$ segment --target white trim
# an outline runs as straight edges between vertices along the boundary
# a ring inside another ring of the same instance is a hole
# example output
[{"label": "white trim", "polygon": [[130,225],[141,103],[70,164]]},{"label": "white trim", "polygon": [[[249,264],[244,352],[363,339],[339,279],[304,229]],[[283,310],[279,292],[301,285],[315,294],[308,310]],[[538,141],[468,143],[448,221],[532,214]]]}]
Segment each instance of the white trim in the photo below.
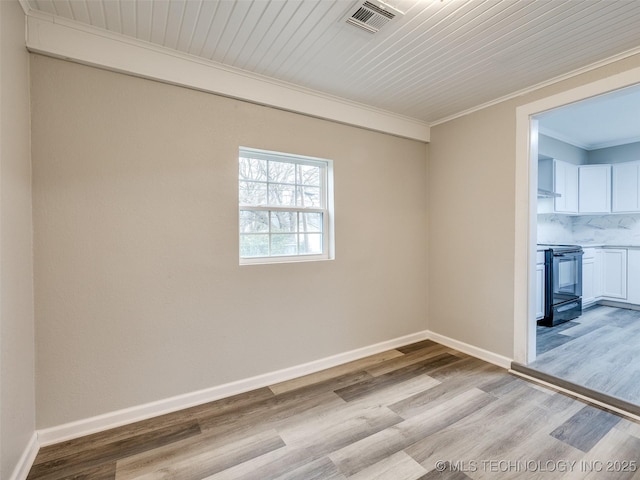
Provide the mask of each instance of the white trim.
[{"label": "white trim", "polygon": [[[537,244],[537,190],[538,122],[528,116],[524,117],[516,115],[516,150],[525,152],[527,162],[523,165],[516,161],[515,189],[516,233],[514,241],[515,245],[514,270],[514,337],[522,340],[514,343],[513,357],[521,363],[527,364],[535,360],[536,350],[536,309],[535,305],[536,279],[536,249],[529,246]],[[536,157],[536,162],[529,162],[528,158]],[[517,254],[519,252],[528,252],[525,256]]]},{"label": "white trim", "polygon": [[355,360],[413,343],[427,339],[428,331],[422,331],[328,357],[292,367],[225,384],[153,402],[100,415],[57,426],[44,429],[38,431],[38,439],[41,446],[45,446],[60,442],[161,415],[264,387],[336,366]]},{"label": "white trim", "polygon": [[531,313],[535,309],[529,304],[535,301],[529,293],[535,290],[535,251],[536,225],[534,187],[537,182],[536,167],[531,159],[529,138],[530,130],[530,122],[533,116],[549,110],[636,84],[640,82],[640,68],[635,68],[530,103],[516,107],[516,126],[515,227],[514,290],[514,360],[526,366],[535,356],[535,352],[530,351],[530,340],[526,322],[532,322]]},{"label": "white trim", "polygon": [[594,150],[607,148],[630,144],[632,143],[636,143],[640,142],[640,136],[636,136],[632,137],[629,137],[608,142],[604,142],[592,145],[587,150]]},{"label": "white trim", "polygon": [[116,71],[188,87],[316,117],[387,133],[428,143],[430,139],[430,128],[483,109],[524,95],[640,53],[640,46],[564,74],[511,93],[451,115],[429,122],[401,115],[294,85],[220,64],[68,19],[31,9],[25,0],[19,0],[27,18],[27,47],[30,51],[67,59]]},{"label": "white trim", "polygon": [[459,118],[483,109],[533,92],[540,89],[560,82],[608,65],[634,55],[640,54],[640,47],[636,47],[629,50],[577,69],[567,73],[525,88],[479,105],[443,118],[428,123],[432,127]]},{"label": "white trim", "polygon": [[544,135],[585,150],[590,151],[607,148],[640,142],[640,136],[631,137],[593,144],[585,144],[546,127],[539,127],[539,133]]},{"label": "white trim", "polygon": [[30,10],[27,17],[27,31],[26,44],[29,51],[67,59],[112,70],[183,86],[281,109],[425,142],[430,141],[430,127],[426,122],[372,107],[224,65],[70,20]]},{"label": "white trim", "polygon": [[25,15],[29,15],[32,10],[27,0],[18,0],[19,3],[23,10],[25,14]]},{"label": "white trim", "polygon": [[574,146],[584,150],[594,150],[588,145],[582,143],[566,136],[547,127],[539,126],[539,133],[546,136],[560,141]]},{"label": "white trim", "polygon": [[523,378],[531,382],[539,384],[550,389],[558,391],[573,397],[578,398],[588,403],[597,405],[614,412],[618,414],[636,421],[640,421],[640,416],[631,413],[606,403],[581,394],[576,392],[528,375],[518,371],[509,369],[509,373],[510,373]]},{"label": "white trim", "polygon": [[[263,184],[268,192],[270,184],[285,185],[297,188],[305,186],[295,173],[294,183],[269,180],[269,162],[282,162],[290,164],[311,166],[320,169],[318,189],[320,193],[321,205],[317,207],[300,205],[279,206],[268,202],[269,198],[265,199],[266,205],[239,204],[239,215],[244,211],[265,212],[270,216],[270,212],[311,213],[322,213],[322,230],[318,232],[300,232],[297,224],[295,232],[272,232],[270,219],[268,231],[258,232],[239,232],[239,265],[258,265],[315,261],[332,260],[331,254],[333,247],[329,240],[333,239],[332,232],[334,211],[329,209],[329,205],[333,205],[334,192],[331,188],[334,183],[328,179],[333,173],[332,160],[244,147],[239,148],[239,158],[267,161],[267,174],[265,179],[248,179],[243,176],[238,180],[240,185],[244,183]],[[321,239],[322,252],[310,254],[299,252],[287,255],[272,254],[272,239],[277,233],[306,234],[318,235]],[[268,238],[268,255],[255,257],[243,257],[241,252],[243,237],[256,235]]]},{"label": "white trim", "polygon": [[8,480],[26,480],[29,472],[34,462],[40,447],[37,434],[35,431],[31,438],[19,460],[13,472]]},{"label": "white trim", "polygon": [[467,354],[506,369],[510,368],[512,360],[504,356],[489,351],[454,339],[431,331],[427,331],[428,336],[427,338],[443,345]]}]

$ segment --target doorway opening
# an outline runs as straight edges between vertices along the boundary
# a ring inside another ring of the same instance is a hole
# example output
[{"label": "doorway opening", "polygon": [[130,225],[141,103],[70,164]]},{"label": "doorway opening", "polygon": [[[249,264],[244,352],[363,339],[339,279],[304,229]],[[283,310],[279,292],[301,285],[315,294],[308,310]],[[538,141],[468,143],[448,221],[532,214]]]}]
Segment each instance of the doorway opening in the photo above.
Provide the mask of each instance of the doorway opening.
[{"label": "doorway opening", "polygon": [[[640,113],[640,68],[623,74],[526,105],[518,108],[517,129],[516,272],[514,330],[514,370],[569,390],[636,415],[640,415],[640,279]],[[549,298],[556,298],[552,291],[564,282],[573,287],[579,281],[581,310],[555,322],[544,321]],[[537,244],[574,245],[581,249],[580,267],[565,268],[560,279],[549,278],[549,254],[544,253],[548,248]],[[623,201],[634,194],[638,204],[633,208]],[[637,169],[636,186],[631,185],[631,167]],[[637,100],[639,109],[633,108],[631,102]]]}]

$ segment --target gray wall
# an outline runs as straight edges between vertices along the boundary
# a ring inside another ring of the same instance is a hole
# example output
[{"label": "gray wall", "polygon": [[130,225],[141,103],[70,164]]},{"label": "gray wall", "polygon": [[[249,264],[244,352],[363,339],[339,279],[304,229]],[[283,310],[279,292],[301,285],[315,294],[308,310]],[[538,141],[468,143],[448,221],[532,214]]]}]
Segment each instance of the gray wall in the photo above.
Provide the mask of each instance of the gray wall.
[{"label": "gray wall", "polygon": [[[524,278],[515,278],[515,239],[516,211],[515,205],[516,107],[640,66],[640,54],[555,84],[432,127],[429,154],[429,232],[429,329],[436,332],[513,359],[514,284],[526,282]],[[524,277],[527,272],[518,272]]]},{"label": "gray wall", "polygon": [[[579,165],[584,164],[588,162],[588,152],[580,148],[553,138],[540,134],[538,148],[540,155]],[[543,121],[539,123],[543,126]]]},{"label": "gray wall", "polygon": [[632,161],[640,161],[640,142],[594,150],[588,152],[588,163],[593,164],[612,163],[616,163]]},{"label": "gray wall", "polygon": [[29,56],[24,45],[24,14],[17,1],[0,1],[0,266],[0,478],[8,478],[33,435],[35,428],[34,357],[33,284],[31,200],[31,182],[29,108]]},{"label": "gray wall", "polygon": [[[41,429],[282,369],[424,330],[427,326],[427,146],[417,142],[45,57],[32,56],[32,113],[37,349],[37,425]],[[237,158],[239,145],[333,159],[335,175],[335,215],[336,259],[323,262],[243,266],[238,265]]]}]

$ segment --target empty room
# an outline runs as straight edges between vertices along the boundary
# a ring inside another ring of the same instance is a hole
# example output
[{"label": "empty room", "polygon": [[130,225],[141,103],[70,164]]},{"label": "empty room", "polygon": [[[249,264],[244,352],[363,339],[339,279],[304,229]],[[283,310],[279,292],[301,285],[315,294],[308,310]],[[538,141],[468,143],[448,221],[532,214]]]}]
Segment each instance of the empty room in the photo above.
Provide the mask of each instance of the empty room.
[{"label": "empty room", "polygon": [[640,478],[640,401],[619,394],[640,391],[634,332],[640,332],[640,263],[634,263],[640,239],[634,228],[640,217],[640,130],[590,146],[560,132],[583,132],[605,118],[625,119],[624,126],[640,125],[640,114],[629,99],[614,116],[554,115],[603,98],[623,99],[640,84],[640,2],[624,0],[0,0],[0,479],[70,479],[329,479]]}]

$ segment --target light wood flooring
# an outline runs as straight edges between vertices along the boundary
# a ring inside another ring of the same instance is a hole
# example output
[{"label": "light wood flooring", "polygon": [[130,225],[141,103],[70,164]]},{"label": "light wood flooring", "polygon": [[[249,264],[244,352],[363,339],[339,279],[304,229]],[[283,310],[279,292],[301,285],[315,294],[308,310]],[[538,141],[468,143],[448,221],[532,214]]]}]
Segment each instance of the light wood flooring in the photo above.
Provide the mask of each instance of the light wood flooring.
[{"label": "light wood flooring", "polygon": [[395,480],[428,479],[586,479],[640,479],[640,424],[552,390],[530,383],[499,368],[427,340],[311,375],[186,410],[40,449],[28,479],[86,479],[109,480],[144,479],[216,480],[319,479]]},{"label": "light wood flooring", "polygon": [[538,355],[536,361],[528,365],[529,368],[622,400],[640,407],[640,311],[604,306],[596,306],[586,310],[582,316],[576,319],[554,327],[537,327],[537,347]]}]

